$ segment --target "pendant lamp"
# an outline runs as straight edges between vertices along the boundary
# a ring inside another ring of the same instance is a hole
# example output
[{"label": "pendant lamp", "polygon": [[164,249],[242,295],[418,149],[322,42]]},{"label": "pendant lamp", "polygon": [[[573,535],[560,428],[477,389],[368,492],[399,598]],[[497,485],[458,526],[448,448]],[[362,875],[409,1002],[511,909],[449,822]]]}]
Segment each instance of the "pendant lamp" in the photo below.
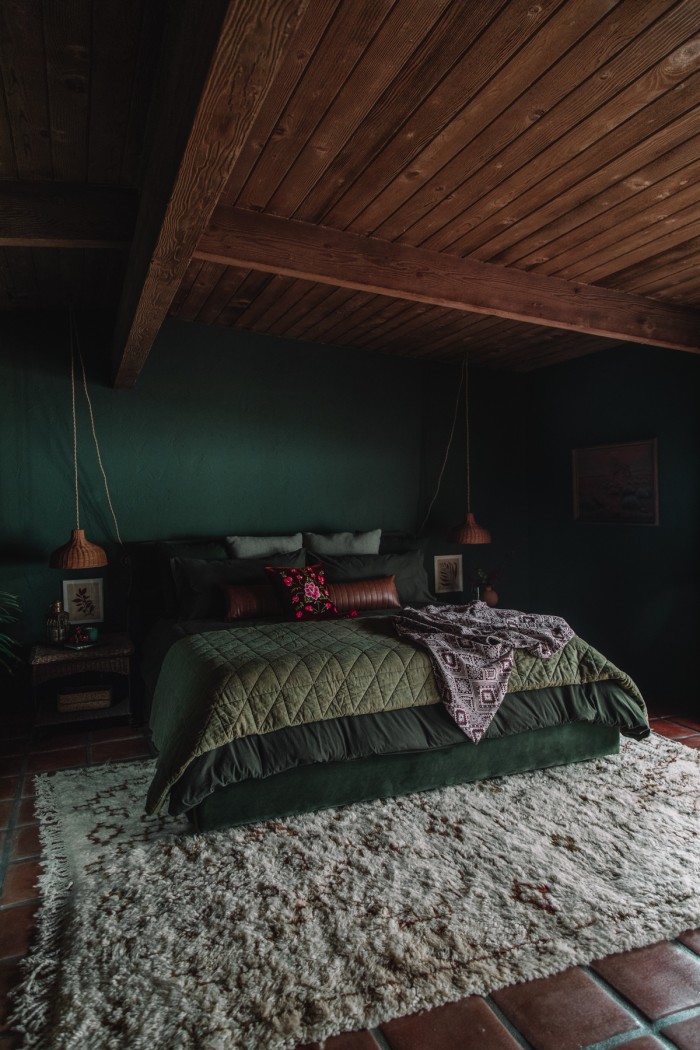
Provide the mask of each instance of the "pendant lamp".
[{"label": "pendant lamp", "polygon": [[74,482],[76,527],[72,530],[70,541],[52,552],[49,561],[50,567],[65,569],[93,569],[107,565],[107,558],[104,550],[86,539],[84,530],[80,528],[80,513],[77,444],[77,425],[75,383],[75,363],[76,347],[80,359],[85,395],[89,406],[94,435],[94,426],[84,366],[77,340],[74,317],[71,311],[70,318],[70,353],[73,441]]},{"label": "pendant lamp", "polygon": [[465,409],[466,443],[467,511],[465,521],[454,532],[451,537],[454,542],[467,545],[476,544],[490,544],[492,541],[490,532],[477,524],[475,517],[471,510],[470,493],[470,445],[469,412],[468,362],[465,358],[464,369]]}]

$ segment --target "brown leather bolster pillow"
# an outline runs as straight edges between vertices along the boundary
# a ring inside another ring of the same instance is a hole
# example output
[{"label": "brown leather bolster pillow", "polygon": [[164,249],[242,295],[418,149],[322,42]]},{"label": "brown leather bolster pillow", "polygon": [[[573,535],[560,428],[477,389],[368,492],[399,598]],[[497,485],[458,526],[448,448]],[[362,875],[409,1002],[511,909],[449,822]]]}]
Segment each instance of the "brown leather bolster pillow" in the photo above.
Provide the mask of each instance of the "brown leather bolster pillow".
[{"label": "brown leather bolster pillow", "polygon": [[378,578],[328,583],[328,588],[331,600],[340,614],[355,610],[367,610],[393,608],[397,608],[401,605],[395,583],[395,576],[389,576]]},{"label": "brown leather bolster pillow", "polygon": [[265,584],[232,584],[224,587],[227,608],[226,619],[230,621],[275,616],[279,616],[281,612],[280,604],[272,586]]}]

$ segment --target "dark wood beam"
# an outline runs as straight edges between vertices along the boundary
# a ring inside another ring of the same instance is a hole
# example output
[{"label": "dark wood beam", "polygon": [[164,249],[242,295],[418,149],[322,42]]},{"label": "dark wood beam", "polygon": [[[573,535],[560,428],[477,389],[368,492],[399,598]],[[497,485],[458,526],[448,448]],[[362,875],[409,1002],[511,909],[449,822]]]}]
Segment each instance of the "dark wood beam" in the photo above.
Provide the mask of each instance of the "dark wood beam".
[{"label": "dark wood beam", "polygon": [[134,190],[111,187],[40,182],[20,182],[0,181],[0,247],[59,248],[123,248],[131,242],[137,209],[137,196]]},{"label": "dark wood beam", "polygon": [[404,299],[606,337],[700,353],[700,311],[602,287],[583,284],[400,244],[228,207],[217,207],[195,253],[196,258]]},{"label": "dark wood beam", "polygon": [[186,0],[169,0],[164,44],[149,117],[149,150],[143,181],[140,208],[115,330],[114,355],[114,384],[119,387],[132,386],[140,372],[191,259],[192,254],[231,173],[256,116],[272,84],[290,38],[309,0],[209,0],[204,4]]}]

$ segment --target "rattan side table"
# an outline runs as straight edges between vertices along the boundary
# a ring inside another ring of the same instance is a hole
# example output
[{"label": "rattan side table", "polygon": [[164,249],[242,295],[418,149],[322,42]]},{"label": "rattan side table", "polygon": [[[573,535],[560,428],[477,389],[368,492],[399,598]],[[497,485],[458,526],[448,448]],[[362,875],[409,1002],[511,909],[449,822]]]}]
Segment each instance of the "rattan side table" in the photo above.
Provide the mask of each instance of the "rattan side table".
[{"label": "rattan side table", "polygon": [[[103,719],[128,718],[131,714],[131,657],[134,652],[134,645],[127,636],[118,634],[104,635],[92,646],[77,650],[65,647],[40,644],[30,650],[29,661],[34,707],[34,725],[38,727]],[[61,698],[67,703],[72,695],[75,699],[68,709],[61,709]]]}]

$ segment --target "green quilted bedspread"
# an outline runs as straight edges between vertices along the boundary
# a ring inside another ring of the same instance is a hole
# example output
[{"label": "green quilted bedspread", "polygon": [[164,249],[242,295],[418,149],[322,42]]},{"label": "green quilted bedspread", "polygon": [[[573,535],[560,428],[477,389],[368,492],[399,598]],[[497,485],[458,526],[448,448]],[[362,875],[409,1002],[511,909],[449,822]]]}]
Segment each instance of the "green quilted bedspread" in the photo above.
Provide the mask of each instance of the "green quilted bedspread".
[{"label": "green quilted bedspread", "polygon": [[[183,638],[173,645],[164,659],[153,701],[151,728],[160,755],[147,800],[147,812],[159,810],[170,789],[193,759],[236,738],[327,719],[399,709],[441,702],[428,653],[396,638],[390,620],[368,619],[261,625],[214,631]],[[576,637],[547,662],[519,649],[509,683],[509,692],[611,679],[644,704],[632,680],[582,639]]]}]

